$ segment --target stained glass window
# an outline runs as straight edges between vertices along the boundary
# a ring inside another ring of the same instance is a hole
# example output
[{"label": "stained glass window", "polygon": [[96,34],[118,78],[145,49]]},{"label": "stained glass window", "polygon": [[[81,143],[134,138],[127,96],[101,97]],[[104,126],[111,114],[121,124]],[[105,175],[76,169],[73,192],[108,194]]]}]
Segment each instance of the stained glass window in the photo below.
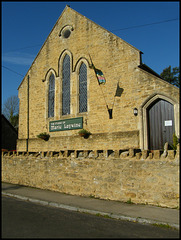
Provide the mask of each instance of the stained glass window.
[{"label": "stained glass window", "polygon": [[48,99],[48,117],[54,117],[54,106],[55,90],[55,78],[53,74],[51,74],[49,78],[49,84]]},{"label": "stained glass window", "polygon": [[85,63],[82,63],[79,70],[79,110],[80,114],[82,112],[87,112],[87,67]]},{"label": "stained glass window", "polygon": [[70,114],[70,59],[69,55],[66,54],[63,61],[62,76],[62,115],[65,115]]}]

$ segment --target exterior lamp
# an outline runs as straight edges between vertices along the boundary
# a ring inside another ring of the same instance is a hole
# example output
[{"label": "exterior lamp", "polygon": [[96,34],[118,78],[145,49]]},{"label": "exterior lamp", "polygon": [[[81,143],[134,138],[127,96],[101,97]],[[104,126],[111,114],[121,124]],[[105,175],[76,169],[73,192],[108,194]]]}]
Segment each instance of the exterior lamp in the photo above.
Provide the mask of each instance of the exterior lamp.
[{"label": "exterior lamp", "polygon": [[138,114],[138,109],[136,108],[133,109],[134,116],[137,116]]}]

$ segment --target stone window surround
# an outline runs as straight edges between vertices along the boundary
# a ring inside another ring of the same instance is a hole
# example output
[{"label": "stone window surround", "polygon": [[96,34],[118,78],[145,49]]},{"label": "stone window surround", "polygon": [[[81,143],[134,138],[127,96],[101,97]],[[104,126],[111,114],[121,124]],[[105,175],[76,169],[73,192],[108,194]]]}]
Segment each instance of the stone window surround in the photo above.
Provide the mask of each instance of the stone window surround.
[{"label": "stone window surround", "polygon": [[[60,37],[62,37],[66,39],[69,38],[70,34],[71,36],[71,33],[74,29],[75,28],[71,25],[65,25],[65,27],[64,25],[60,31],[59,36]],[[66,31],[69,31],[69,35],[66,36]]]},{"label": "stone window surround", "polygon": [[[48,91],[48,117],[53,117],[54,115],[55,106],[54,108],[55,101],[55,75],[52,73],[48,79],[48,86],[49,84]],[[52,90],[51,87],[53,86],[51,86],[53,83],[54,88]],[[53,96],[53,102],[51,102],[52,94]],[[53,78],[50,83],[50,80],[52,76]],[[51,105],[52,103],[53,107]]]},{"label": "stone window surround", "polygon": [[[56,80],[57,80],[56,75],[56,73],[54,69],[49,69],[47,73],[45,78],[46,86],[46,95],[45,100],[46,98],[46,103],[45,103],[46,105],[45,110],[46,108],[45,118],[48,119],[53,119],[54,117],[48,117],[48,104],[49,88],[49,79],[52,73],[54,75],[55,83],[55,88],[54,92],[56,93],[57,87]],[[56,94],[54,96],[54,116],[56,115]]]},{"label": "stone window surround", "polygon": [[[88,76],[89,66],[87,60],[84,58],[80,58],[77,63],[76,66],[76,70],[74,71],[78,74],[76,74],[77,88],[77,97],[76,112],[79,113],[81,115],[87,113],[89,110],[89,100],[88,102],[89,96],[89,90],[88,92],[89,80]],[[82,63],[84,63],[86,65],[87,69],[87,112],[79,112],[79,71]]]},{"label": "stone window surround", "polygon": [[62,112],[61,111],[62,116],[65,115],[70,115],[71,107],[71,86],[71,68],[70,64],[71,60],[69,54],[65,54],[63,59],[62,66],[62,72],[61,76],[62,78],[61,87],[60,87],[62,91],[61,96],[61,98]]}]

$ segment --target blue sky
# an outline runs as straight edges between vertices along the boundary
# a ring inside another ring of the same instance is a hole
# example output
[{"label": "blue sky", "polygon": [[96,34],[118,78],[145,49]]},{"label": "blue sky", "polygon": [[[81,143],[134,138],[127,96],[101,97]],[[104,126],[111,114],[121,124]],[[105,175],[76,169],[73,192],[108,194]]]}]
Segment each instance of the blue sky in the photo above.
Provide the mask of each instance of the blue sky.
[{"label": "blue sky", "polygon": [[5,2],[1,2],[2,16],[2,88],[2,106],[7,98],[13,95],[18,95],[17,89],[30,66],[50,32],[56,22],[67,4],[75,10],[116,35],[143,52],[142,61],[159,74],[170,65],[173,67],[179,66],[179,24],[180,20],[179,9],[179,1],[145,2],[121,2],[105,1],[97,2],[52,2]]}]

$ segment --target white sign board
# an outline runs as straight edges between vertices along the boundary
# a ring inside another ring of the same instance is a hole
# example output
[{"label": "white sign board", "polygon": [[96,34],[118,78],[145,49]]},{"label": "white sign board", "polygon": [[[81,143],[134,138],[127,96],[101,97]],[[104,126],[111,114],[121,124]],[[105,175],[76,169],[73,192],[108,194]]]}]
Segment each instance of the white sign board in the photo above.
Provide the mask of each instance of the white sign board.
[{"label": "white sign board", "polygon": [[172,120],[166,120],[165,122],[165,126],[172,126]]}]

